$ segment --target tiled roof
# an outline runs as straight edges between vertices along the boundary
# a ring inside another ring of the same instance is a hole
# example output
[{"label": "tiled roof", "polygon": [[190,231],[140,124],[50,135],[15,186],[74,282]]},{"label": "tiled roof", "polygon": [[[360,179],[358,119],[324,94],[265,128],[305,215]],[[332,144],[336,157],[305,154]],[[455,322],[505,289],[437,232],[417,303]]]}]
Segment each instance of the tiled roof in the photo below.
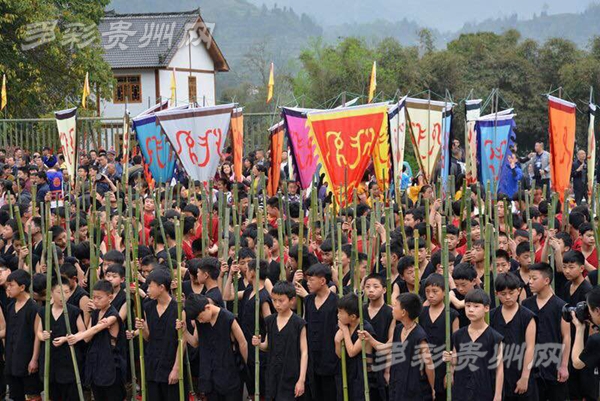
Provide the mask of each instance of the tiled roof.
[{"label": "tiled roof", "polygon": [[[108,11],[100,22],[99,29],[104,50],[104,58],[114,69],[133,68],[166,68],[180,45],[185,34],[190,29],[197,23],[202,21],[199,9],[188,12],[132,14],[118,14],[113,11]],[[228,71],[229,67],[220,50],[211,35],[211,45],[207,47],[214,62],[216,71]]]}]

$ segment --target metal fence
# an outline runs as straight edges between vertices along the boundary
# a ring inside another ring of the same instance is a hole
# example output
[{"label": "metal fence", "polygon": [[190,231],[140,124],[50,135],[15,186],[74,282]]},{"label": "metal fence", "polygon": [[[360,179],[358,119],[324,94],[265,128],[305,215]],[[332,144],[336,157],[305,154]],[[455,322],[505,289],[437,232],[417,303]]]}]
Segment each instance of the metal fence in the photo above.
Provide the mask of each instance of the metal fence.
[{"label": "metal fence", "polygon": [[[9,151],[17,147],[31,151],[40,151],[44,146],[48,146],[57,151],[61,147],[57,129],[56,120],[52,118],[41,118],[37,119],[0,119],[0,146]],[[98,149],[119,149],[121,144],[123,132],[123,120],[120,118],[78,117],[77,122],[77,129],[78,147],[83,150]],[[258,148],[266,148],[269,143],[268,127],[276,121],[271,113],[250,113],[244,115],[244,151],[249,152]]]}]

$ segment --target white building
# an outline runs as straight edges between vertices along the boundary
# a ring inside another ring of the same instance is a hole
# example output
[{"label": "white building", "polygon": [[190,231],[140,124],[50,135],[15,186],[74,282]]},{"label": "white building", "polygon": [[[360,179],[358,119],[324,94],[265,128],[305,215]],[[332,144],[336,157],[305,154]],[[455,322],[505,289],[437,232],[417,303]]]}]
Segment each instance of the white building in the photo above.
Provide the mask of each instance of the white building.
[{"label": "white building", "polygon": [[189,12],[132,14],[117,14],[113,11],[107,12],[99,24],[99,28],[105,53],[104,58],[112,68],[116,82],[112,95],[112,101],[102,101],[98,106],[99,115],[105,117],[122,117],[126,106],[133,117],[163,99],[171,98],[171,77],[175,68],[177,105],[195,102],[201,105],[214,105],[216,101],[216,92],[215,83],[216,73],[229,71],[228,63],[211,35],[212,29],[211,24],[204,24],[199,9]]}]

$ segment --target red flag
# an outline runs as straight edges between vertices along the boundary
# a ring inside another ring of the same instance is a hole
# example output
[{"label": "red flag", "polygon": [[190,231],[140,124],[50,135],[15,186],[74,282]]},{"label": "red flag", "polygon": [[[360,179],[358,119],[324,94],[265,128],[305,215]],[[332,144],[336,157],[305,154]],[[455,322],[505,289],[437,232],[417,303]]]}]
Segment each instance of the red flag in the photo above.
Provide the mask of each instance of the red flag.
[{"label": "red flag", "polygon": [[268,183],[267,187],[268,195],[272,197],[276,195],[278,188],[281,174],[281,170],[280,168],[282,160],[282,156],[284,136],[284,123],[282,121],[269,129],[270,133],[270,149],[271,163],[269,169]]},{"label": "red flag", "polygon": [[563,203],[565,190],[569,187],[572,167],[576,127],[576,104],[555,97],[548,96],[549,118],[550,160],[551,185],[554,191],[558,193],[561,201]]}]

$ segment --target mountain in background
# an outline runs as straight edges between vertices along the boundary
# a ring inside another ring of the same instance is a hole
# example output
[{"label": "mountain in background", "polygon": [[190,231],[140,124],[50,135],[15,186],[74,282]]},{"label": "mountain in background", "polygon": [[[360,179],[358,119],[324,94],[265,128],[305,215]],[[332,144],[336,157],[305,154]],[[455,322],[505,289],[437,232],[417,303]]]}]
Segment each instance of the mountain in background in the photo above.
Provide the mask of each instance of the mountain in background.
[{"label": "mountain in background", "polygon": [[518,14],[520,18],[530,18],[535,14],[544,11],[551,14],[571,12],[582,12],[594,0],[572,0],[568,1],[558,0],[506,0],[495,2],[487,0],[454,0],[450,2],[443,0],[342,0],[248,0],[258,6],[265,4],[269,7],[275,6],[293,8],[296,12],[308,14],[325,27],[349,23],[370,23],[380,18],[392,22],[405,19],[414,21],[422,26],[442,31],[455,31],[461,28],[465,23],[475,23],[489,18],[508,17],[514,14]]},{"label": "mountain in background", "polygon": [[[441,48],[461,34],[482,31],[501,33],[509,29],[517,29],[523,38],[530,38],[542,42],[553,37],[569,39],[581,47],[586,47],[592,37],[600,34],[600,5],[588,5],[590,0],[572,0],[567,3],[556,0],[506,0],[498,4],[480,0],[456,0],[449,6],[442,0],[372,0],[368,2],[361,0],[305,0],[301,2],[289,0],[183,0],[173,3],[160,0],[114,0],[107,8],[122,13],[188,11],[200,7],[205,22],[215,22],[214,36],[231,66],[231,72],[221,75],[218,81],[218,88],[235,87],[243,83],[266,85],[267,62],[274,61],[279,73],[295,73],[299,68],[298,57],[302,49],[310,46],[313,39],[320,38],[325,43],[335,43],[342,37],[357,36],[372,44],[390,36],[406,47],[418,44],[420,32],[425,26],[431,31],[435,46]],[[552,14],[566,9],[569,13]]]}]

